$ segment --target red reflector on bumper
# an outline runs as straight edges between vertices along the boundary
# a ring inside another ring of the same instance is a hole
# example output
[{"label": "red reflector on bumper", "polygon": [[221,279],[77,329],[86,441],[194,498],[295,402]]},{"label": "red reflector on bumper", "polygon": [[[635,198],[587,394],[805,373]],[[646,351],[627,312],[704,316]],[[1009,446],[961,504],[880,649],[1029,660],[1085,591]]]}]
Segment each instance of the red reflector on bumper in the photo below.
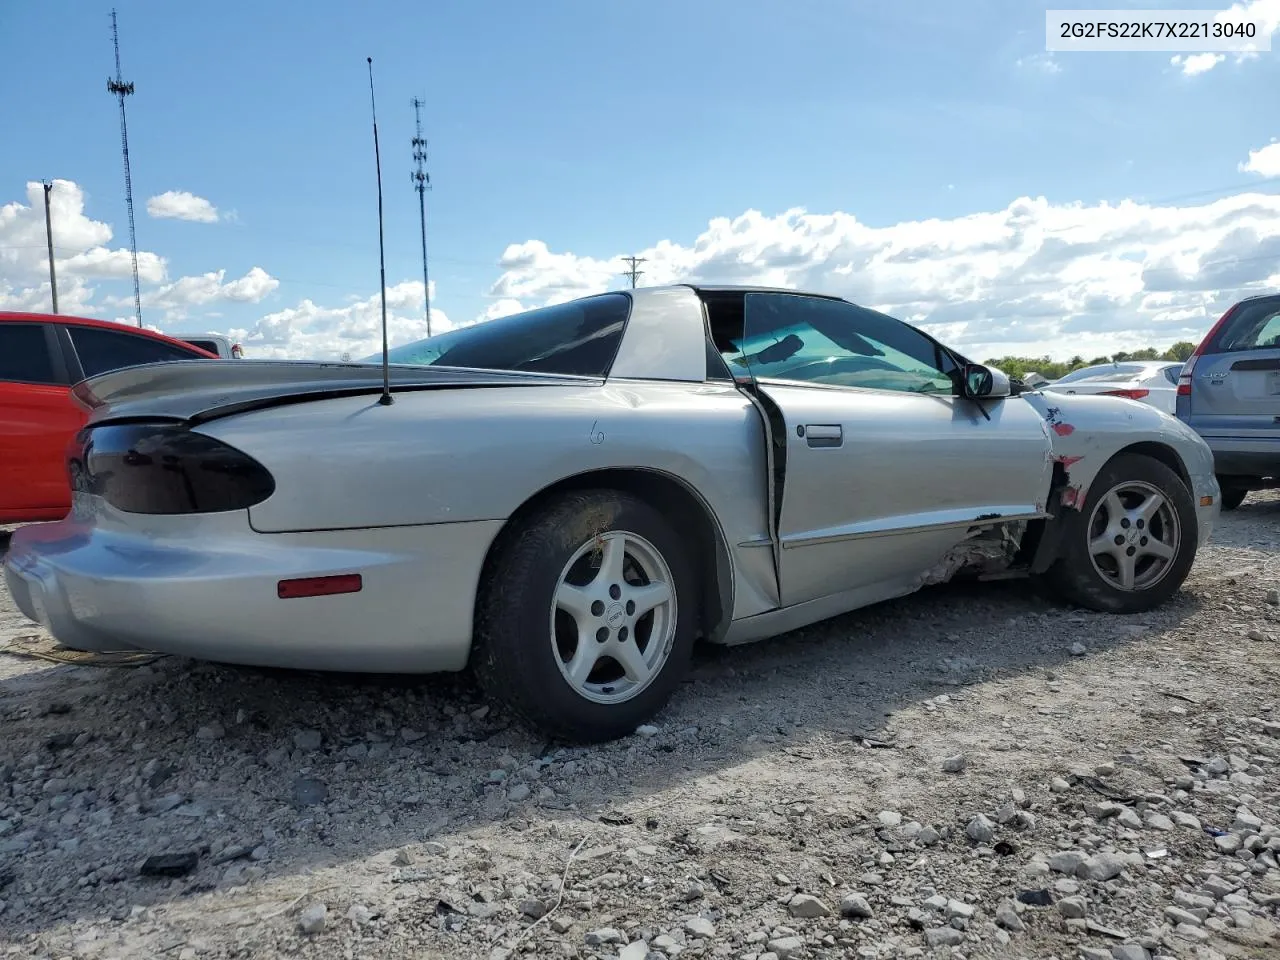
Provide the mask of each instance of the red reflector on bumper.
[{"label": "red reflector on bumper", "polygon": [[284,599],[359,592],[362,588],[362,576],[358,574],[347,574],[307,578],[284,580],[278,582],[278,597]]}]

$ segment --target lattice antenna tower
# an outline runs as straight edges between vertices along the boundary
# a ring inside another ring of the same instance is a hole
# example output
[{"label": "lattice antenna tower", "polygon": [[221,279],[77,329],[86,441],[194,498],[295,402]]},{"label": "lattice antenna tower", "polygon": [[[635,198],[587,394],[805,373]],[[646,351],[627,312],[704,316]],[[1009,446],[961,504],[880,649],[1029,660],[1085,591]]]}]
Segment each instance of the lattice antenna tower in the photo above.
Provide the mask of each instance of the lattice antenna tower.
[{"label": "lattice antenna tower", "polygon": [[430,300],[428,276],[428,264],[425,222],[425,191],[430,189],[430,179],[424,167],[427,157],[427,143],[422,134],[421,111],[424,101],[416,97],[411,101],[415,111],[416,134],[412,141],[413,159],[415,163],[415,169],[411,174],[411,180],[419,196],[422,253],[424,288],[424,307],[427,326],[427,336],[431,337]]},{"label": "lattice antenna tower", "polygon": [[117,18],[116,12],[113,8],[111,15],[116,77],[107,81],[107,90],[117,98],[119,105],[122,153],[123,157],[126,200],[129,230],[136,318],[139,327],[142,327],[142,322],[135,222],[133,204],[129,152],[128,148],[125,98],[134,93],[134,83],[124,82],[122,76],[119,48]]}]

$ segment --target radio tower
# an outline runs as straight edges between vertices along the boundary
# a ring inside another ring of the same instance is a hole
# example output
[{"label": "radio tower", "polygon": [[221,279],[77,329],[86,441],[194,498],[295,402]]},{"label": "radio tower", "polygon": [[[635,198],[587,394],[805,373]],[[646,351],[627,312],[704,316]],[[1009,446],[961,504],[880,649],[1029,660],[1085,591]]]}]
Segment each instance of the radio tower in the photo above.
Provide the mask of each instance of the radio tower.
[{"label": "radio tower", "polygon": [[412,139],[413,155],[416,168],[411,174],[411,179],[419,197],[424,287],[424,299],[428,338],[431,336],[431,320],[430,316],[427,249],[425,227],[425,191],[430,188],[429,176],[425,171],[423,166],[427,158],[426,145],[427,141],[423,138],[420,111],[424,103],[421,99],[416,97],[411,101],[415,110],[416,136]]},{"label": "radio tower", "polygon": [[121,71],[116,13],[113,8],[111,15],[116,74],[115,79],[108,79],[107,86],[108,92],[116,96],[119,104],[121,137],[132,265],[132,273],[135,301],[135,310],[138,327],[142,326],[135,223],[133,205],[130,166],[127,137],[125,98],[134,93],[134,83],[123,81]]}]

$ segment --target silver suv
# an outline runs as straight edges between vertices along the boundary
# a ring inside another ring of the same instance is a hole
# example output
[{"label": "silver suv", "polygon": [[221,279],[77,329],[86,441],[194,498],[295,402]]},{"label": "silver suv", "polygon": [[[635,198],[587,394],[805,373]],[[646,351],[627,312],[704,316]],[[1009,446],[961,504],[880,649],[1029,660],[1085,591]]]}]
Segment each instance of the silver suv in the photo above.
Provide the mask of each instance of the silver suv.
[{"label": "silver suv", "polygon": [[1180,374],[1176,394],[1176,416],[1200,434],[1213,450],[1222,497],[1222,508],[1228,510],[1238,507],[1249,491],[1280,486],[1280,294],[1243,299],[1225,312],[1185,364]]}]

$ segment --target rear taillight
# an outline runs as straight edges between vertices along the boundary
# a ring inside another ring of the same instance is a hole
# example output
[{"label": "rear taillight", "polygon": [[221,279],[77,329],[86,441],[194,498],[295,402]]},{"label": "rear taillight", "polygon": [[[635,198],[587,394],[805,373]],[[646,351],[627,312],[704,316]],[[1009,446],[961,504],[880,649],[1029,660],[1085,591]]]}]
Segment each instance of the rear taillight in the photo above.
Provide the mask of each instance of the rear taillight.
[{"label": "rear taillight", "polygon": [[244,453],[216,439],[173,424],[143,424],[133,423],[84,428],[78,435],[68,457],[68,472],[72,490],[99,496],[121,511],[143,514],[188,514],[244,510],[267,499],[275,490],[274,480],[265,467]]},{"label": "rear taillight", "polygon": [[1185,363],[1180,373],[1176,390],[1176,396],[1183,397],[1189,397],[1192,392],[1192,378],[1197,358],[1197,354],[1193,354]]},{"label": "rear taillight", "polygon": [[1149,395],[1149,390],[1137,388],[1139,389],[1121,389],[1102,391],[1102,395],[1123,397],[1135,400],[1139,400]]},{"label": "rear taillight", "polygon": [[1175,396],[1184,397],[1192,396],[1192,377],[1196,363],[1198,357],[1206,353],[1210,345],[1215,339],[1223,326],[1240,305],[1237,303],[1228,308],[1219,318],[1197,346],[1188,359],[1180,372]]}]

